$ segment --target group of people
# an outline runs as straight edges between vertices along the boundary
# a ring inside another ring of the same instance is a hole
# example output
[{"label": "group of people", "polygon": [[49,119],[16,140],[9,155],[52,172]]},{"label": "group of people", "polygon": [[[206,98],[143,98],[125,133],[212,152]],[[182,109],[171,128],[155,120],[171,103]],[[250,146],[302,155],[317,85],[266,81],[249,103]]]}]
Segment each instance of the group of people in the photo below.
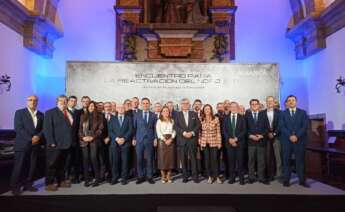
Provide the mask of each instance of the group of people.
[{"label": "group of people", "polygon": [[[41,147],[45,147],[46,176],[45,181],[47,191],[56,191],[60,187],[65,188],[83,181],[86,187],[95,187],[108,181],[111,185],[119,184],[126,185],[130,178],[136,177],[136,185],[146,181],[151,184],[155,184],[154,175],[160,171],[161,183],[173,183],[172,174],[178,172],[182,172],[182,182],[187,183],[190,178],[197,184],[201,176],[206,177],[208,183],[223,183],[225,177],[229,184],[234,184],[237,177],[240,185],[257,182],[268,184],[276,178],[285,186],[290,186],[291,165],[290,160],[294,156],[300,186],[309,187],[306,183],[304,161],[307,138],[308,117],[304,110],[297,108],[297,98],[291,94],[285,101],[285,110],[280,110],[276,100],[272,96],[266,97],[266,107],[256,99],[249,100],[250,108],[246,110],[236,102],[228,100],[218,103],[215,112],[210,104],[203,105],[201,100],[195,100],[192,105],[186,97],[180,103],[181,110],[177,111],[172,100],[165,104],[155,103],[151,112],[151,102],[149,98],[134,98],[125,100],[123,104],[112,102],[96,102],[85,96],[81,98],[82,109],[76,109],[77,97],[58,96],[55,107],[43,113],[37,110],[38,99],[35,95],[27,97],[27,107],[16,111],[14,121],[16,134],[15,143],[15,161],[11,181],[13,195],[19,195],[24,190],[34,192],[38,190],[33,184],[36,172],[38,153]],[[248,171],[248,181],[244,176]]]}]

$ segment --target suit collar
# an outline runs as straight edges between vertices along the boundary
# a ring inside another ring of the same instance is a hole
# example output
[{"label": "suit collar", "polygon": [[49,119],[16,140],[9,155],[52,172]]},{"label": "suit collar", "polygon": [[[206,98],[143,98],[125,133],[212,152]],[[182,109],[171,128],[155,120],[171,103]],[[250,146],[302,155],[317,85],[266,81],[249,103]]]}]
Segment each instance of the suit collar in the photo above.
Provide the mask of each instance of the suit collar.
[{"label": "suit collar", "polygon": [[[27,109],[26,107],[25,114],[30,121],[30,125],[34,130],[35,128],[32,116],[30,111],[28,107]],[[38,120],[39,122],[37,111],[36,109],[37,124],[38,127]]]},{"label": "suit collar", "polygon": [[[65,120],[66,124],[69,124],[67,125],[71,126],[71,124],[69,120],[64,116],[64,112],[58,107],[56,107],[56,111],[58,115],[59,116]],[[72,115],[68,109],[66,108],[68,113],[70,113]]]}]

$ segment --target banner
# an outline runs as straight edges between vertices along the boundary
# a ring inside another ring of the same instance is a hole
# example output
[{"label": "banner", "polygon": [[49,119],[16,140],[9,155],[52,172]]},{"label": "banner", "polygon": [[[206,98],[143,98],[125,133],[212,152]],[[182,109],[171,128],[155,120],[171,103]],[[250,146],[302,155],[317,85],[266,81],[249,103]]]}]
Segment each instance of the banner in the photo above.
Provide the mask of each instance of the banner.
[{"label": "banner", "polygon": [[215,106],[217,102],[227,100],[236,101],[248,107],[249,99],[256,98],[264,102],[266,97],[270,95],[279,99],[279,73],[277,64],[239,64],[217,63],[139,63],[95,62],[67,62],[66,91],[67,95],[74,95],[79,98],[85,95],[89,96],[96,101],[113,101],[120,103],[135,96],[140,98],[145,97],[150,98],[152,103],[159,102],[164,104],[171,99],[176,105],[185,97],[191,100],[200,99],[205,103],[209,103]]}]

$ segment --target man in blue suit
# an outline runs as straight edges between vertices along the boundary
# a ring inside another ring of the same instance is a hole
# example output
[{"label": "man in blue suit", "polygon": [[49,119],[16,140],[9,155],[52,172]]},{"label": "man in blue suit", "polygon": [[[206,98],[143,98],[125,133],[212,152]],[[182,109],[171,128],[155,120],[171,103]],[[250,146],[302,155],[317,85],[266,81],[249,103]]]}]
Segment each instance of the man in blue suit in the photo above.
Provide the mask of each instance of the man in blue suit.
[{"label": "man in blue suit", "polygon": [[[144,98],[141,100],[142,110],[136,113],[133,118],[133,125],[135,133],[133,141],[133,144],[136,148],[137,169],[138,177],[136,183],[139,184],[143,183],[145,180],[145,175],[146,173],[147,180],[150,184],[154,184],[153,175],[153,162],[154,148],[157,144],[156,133],[156,127],[157,117],[154,113],[149,111],[150,107],[150,101],[148,98]],[[144,154],[146,158],[146,167],[145,165]]]},{"label": "man in blue suit", "polygon": [[128,183],[129,161],[131,140],[133,131],[131,118],[127,115],[125,115],[125,110],[124,105],[117,104],[116,108],[117,112],[117,116],[111,116],[110,120],[108,123],[108,133],[110,141],[109,152],[110,163],[112,175],[111,185],[117,184],[120,176],[120,165],[121,167],[121,184],[124,185]]},{"label": "man in blue suit", "polygon": [[255,171],[255,167],[257,167],[257,172],[258,182],[268,185],[269,183],[266,178],[265,173],[266,166],[265,165],[265,153],[267,141],[267,137],[269,127],[264,115],[262,111],[260,111],[260,103],[258,99],[250,99],[250,110],[246,112],[245,116],[247,124],[248,144],[248,183],[251,184],[256,181]]},{"label": "man in blue suit", "polygon": [[295,154],[296,164],[296,169],[297,175],[299,179],[299,184],[304,187],[309,187],[305,179],[305,149],[308,139],[307,135],[308,123],[308,117],[306,111],[303,110],[296,107],[297,103],[297,98],[293,95],[287,96],[286,104],[288,108],[285,111],[281,112],[281,116],[279,122],[279,127],[281,131],[281,139],[283,154],[283,172],[284,178],[283,185],[286,187],[290,186],[290,179],[291,173],[289,161],[293,152]]},{"label": "man in blue suit", "polygon": [[[32,192],[36,192],[37,188],[33,187],[34,176],[35,174],[37,162],[37,157],[40,143],[43,139],[43,131],[42,133],[44,114],[37,110],[38,98],[35,96],[29,96],[27,99],[27,108],[22,109],[15,111],[14,126],[16,134],[14,147],[15,153],[15,161],[10,183],[11,185],[13,195],[19,195],[21,192],[21,187],[22,183],[24,183],[24,189]],[[29,166],[29,172],[24,174],[24,169]],[[22,175],[26,175],[25,183],[20,181],[22,181]]]},{"label": "man in blue suit", "polygon": [[49,191],[55,191],[59,188],[54,184],[56,179],[59,187],[71,187],[70,183],[66,181],[64,173],[64,169],[66,158],[73,141],[73,122],[73,118],[72,114],[68,111],[67,106],[67,96],[62,95],[57,98],[57,106],[54,108],[49,110],[45,112],[44,130],[44,134],[47,142],[46,159],[47,163],[46,190]]}]

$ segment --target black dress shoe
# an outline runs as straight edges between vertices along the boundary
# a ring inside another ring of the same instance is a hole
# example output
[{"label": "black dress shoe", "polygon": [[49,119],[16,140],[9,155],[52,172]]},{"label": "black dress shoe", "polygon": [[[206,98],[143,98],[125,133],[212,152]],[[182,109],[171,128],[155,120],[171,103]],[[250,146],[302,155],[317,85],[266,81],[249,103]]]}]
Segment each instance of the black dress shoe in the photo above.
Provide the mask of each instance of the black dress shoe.
[{"label": "black dress shoe", "polygon": [[127,185],[128,183],[128,181],[126,180],[121,180],[121,185]]},{"label": "black dress shoe", "polygon": [[239,184],[241,185],[245,185],[244,179],[240,179]]},{"label": "black dress shoe", "polygon": [[92,187],[96,187],[100,185],[100,181],[98,180],[96,180],[92,185]]},{"label": "black dress shoe", "polygon": [[20,187],[17,187],[12,189],[12,194],[15,196],[19,196],[21,193]]},{"label": "black dress shoe", "polygon": [[100,184],[106,181],[105,177],[101,177],[98,181]]},{"label": "black dress shoe", "polygon": [[78,179],[74,179],[70,182],[73,184],[80,184],[80,180]]},{"label": "black dress shoe", "polygon": [[289,187],[290,185],[289,181],[284,181],[283,184],[284,187]]},{"label": "black dress shoe", "polygon": [[194,178],[196,179],[193,179],[193,182],[197,184],[200,182],[198,178]]},{"label": "black dress shoe", "polygon": [[265,185],[270,185],[270,182],[267,180],[260,180],[259,182]]},{"label": "black dress shoe", "polygon": [[24,191],[36,192],[39,190],[31,185],[28,185],[24,187]]},{"label": "black dress shoe", "polygon": [[89,181],[85,181],[84,186],[87,187],[91,186],[92,183]]},{"label": "black dress shoe", "polygon": [[306,188],[310,188],[310,185],[308,184],[304,181],[302,182],[300,182],[299,185],[302,186]]},{"label": "black dress shoe", "polygon": [[234,184],[235,182],[236,181],[232,178],[230,178],[228,182],[228,184]]},{"label": "black dress shoe", "polygon": [[188,181],[188,178],[183,178],[182,182],[185,183],[189,182]]},{"label": "black dress shoe", "polygon": [[145,180],[144,178],[138,178],[136,182],[136,184],[140,184],[146,181]]},{"label": "black dress shoe", "polygon": [[256,181],[253,179],[249,179],[248,182],[248,184],[252,184]]},{"label": "black dress shoe", "polygon": [[154,182],[153,178],[148,178],[147,180],[149,184],[155,184],[155,180]]},{"label": "black dress shoe", "polygon": [[115,180],[111,180],[110,184],[113,185],[118,184],[119,183],[118,179],[113,179]]}]

